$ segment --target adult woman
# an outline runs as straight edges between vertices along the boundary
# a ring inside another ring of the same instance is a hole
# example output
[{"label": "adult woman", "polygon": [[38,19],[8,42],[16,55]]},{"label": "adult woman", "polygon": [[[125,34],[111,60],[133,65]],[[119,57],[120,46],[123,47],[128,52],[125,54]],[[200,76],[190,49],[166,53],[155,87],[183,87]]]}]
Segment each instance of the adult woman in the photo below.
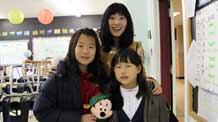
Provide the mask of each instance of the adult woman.
[{"label": "adult woman", "polygon": [[[140,42],[133,41],[134,36],[133,23],[129,12],[125,5],[124,5],[120,3],[113,3],[108,7],[104,13],[101,25],[100,37],[101,43],[102,62],[106,63],[108,67],[109,70],[110,68],[111,60],[114,53],[120,48],[128,48],[128,47],[136,51],[140,56],[142,61],[144,61],[144,53],[143,48]],[[157,81],[150,77],[148,77],[147,81],[150,81],[154,83],[154,85],[153,94],[158,94],[162,93],[162,90]]]}]

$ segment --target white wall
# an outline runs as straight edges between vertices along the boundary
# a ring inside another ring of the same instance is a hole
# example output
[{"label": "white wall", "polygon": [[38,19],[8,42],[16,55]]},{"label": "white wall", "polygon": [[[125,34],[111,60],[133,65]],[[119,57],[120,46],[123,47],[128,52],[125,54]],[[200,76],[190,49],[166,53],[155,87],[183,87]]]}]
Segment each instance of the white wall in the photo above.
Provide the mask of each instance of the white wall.
[{"label": "white wall", "polygon": [[[134,39],[136,41],[141,41],[143,45],[145,52],[147,51],[150,42],[148,41],[147,40],[147,32],[148,28],[147,24],[148,22],[147,5],[146,0],[140,0],[136,2],[137,1],[131,0],[126,0],[126,4],[133,20],[135,36]],[[148,55],[146,53],[145,65],[146,71],[150,73],[150,63]]]},{"label": "white wall", "polygon": [[[145,55],[145,66],[147,74],[148,75],[153,77],[159,81],[160,81],[160,52],[159,29],[159,22],[158,5],[158,1],[156,0],[137,0],[137,2],[132,0],[126,0],[126,4],[131,14],[133,21],[134,25],[135,37],[135,41],[141,41],[143,44]],[[149,30],[150,32],[152,37],[150,40],[149,37]]]}]

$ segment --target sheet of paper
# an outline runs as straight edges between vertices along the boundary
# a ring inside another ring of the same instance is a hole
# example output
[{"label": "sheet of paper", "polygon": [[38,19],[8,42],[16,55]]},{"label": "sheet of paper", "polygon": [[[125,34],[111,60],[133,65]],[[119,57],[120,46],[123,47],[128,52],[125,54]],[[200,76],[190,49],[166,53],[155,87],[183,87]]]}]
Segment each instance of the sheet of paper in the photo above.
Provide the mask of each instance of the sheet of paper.
[{"label": "sheet of paper", "polygon": [[184,0],[185,8],[186,17],[189,18],[194,16],[195,14],[195,12],[196,0]]},{"label": "sheet of paper", "polygon": [[198,113],[201,117],[205,118],[208,122],[218,122],[218,94],[216,94],[212,92],[202,89],[199,89],[198,98]]},{"label": "sheet of paper", "polygon": [[218,93],[218,46],[218,1],[217,1],[212,4],[208,5],[207,7],[203,8],[196,13],[196,40],[197,42],[202,44],[201,47],[201,52],[198,52],[202,54],[201,59],[203,63],[201,68],[202,74],[201,79],[199,85],[199,87],[206,89],[213,92]]},{"label": "sheet of paper", "polygon": [[33,54],[34,54],[33,56],[34,60],[44,60],[49,57],[50,58],[56,59],[57,58],[61,58],[65,57],[68,50],[68,48],[70,37],[45,37],[43,38],[34,38],[33,41]]},{"label": "sheet of paper", "polygon": [[192,86],[196,87],[194,86],[199,86],[200,80],[201,82],[201,77],[203,72],[202,71],[202,67],[203,63],[201,59],[202,55],[201,50],[202,52],[201,48],[202,46],[201,42],[193,40],[189,49],[188,52],[186,63],[187,63],[186,66],[187,66],[186,70],[188,75],[186,76],[188,80],[192,85]]}]

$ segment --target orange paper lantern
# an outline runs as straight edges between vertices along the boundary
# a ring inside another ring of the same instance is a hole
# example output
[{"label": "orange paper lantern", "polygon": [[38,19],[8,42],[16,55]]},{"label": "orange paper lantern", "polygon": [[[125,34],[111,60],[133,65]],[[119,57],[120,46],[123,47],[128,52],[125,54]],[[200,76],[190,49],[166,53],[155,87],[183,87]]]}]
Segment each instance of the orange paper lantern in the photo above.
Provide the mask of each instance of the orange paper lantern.
[{"label": "orange paper lantern", "polygon": [[50,24],[53,20],[54,19],[53,15],[50,10],[46,9],[42,9],[44,10],[41,10],[38,16],[38,21],[42,24]]}]

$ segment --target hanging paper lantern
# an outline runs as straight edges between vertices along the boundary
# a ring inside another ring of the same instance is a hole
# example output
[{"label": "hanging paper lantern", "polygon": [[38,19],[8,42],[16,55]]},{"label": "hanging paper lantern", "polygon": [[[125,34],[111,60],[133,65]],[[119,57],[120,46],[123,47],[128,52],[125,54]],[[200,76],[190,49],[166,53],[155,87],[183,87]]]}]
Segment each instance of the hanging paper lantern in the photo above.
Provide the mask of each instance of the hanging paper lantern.
[{"label": "hanging paper lantern", "polygon": [[24,19],[24,15],[22,11],[17,9],[16,9],[9,11],[8,15],[8,19],[10,23],[15,24],[21,24],[22,23]]},{"label": "hanging paper lantern", "polygon": [[40,23],[45,24],[50,24],[53,20],[54,18],[51,12],[49,11],[51,10],[46,9],[42,9],[44,10],[41,10],[38,16],[38,19]]}]

